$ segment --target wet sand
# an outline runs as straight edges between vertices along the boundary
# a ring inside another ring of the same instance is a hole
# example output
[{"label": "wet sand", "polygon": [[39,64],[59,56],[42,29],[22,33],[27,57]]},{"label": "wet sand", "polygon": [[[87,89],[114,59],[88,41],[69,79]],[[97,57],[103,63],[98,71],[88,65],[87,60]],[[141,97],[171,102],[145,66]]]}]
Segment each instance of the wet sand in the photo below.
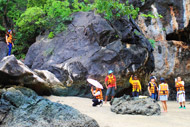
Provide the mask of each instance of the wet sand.
[{"label": "wet sand", "polygon": [[[161,113],[161,115],[157,116],[152,116],[132,115],[126,115],[116,114],[112,112],[111,112],[109,103],[105,104],[101,107],[94,107],[90,106],[92,105],[91,99],[86,98],[74,97],[63,97],[51,96],[49,97],[45,97],[51,100],[51,101],[69,105],[76,109],[77,109],[82,113],[87,115],[93,118],[99,123],[100,127],[190,127],[190,102],[186,102],[186,108],[188,109],[178,109],[179,105],[177,102],[173,101],[168,101],[168,112],[166,113]],[[161,104],[160,101],[159,104]]]}]

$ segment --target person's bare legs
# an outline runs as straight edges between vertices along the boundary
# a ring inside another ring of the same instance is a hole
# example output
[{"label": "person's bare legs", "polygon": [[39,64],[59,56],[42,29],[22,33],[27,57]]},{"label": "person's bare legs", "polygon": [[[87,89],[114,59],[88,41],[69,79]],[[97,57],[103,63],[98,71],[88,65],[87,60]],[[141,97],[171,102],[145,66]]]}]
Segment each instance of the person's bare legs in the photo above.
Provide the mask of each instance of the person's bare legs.
[{"label": "person's bare legs", "polygon": [[164,112],[166,111],[165,102],[166,101],[162,101],[162,105]]},{"label": "person's bare legs", "polygon": [[185,106],[185,101],[183,101],[183,106]]},{"label": "person's bare legs", "polygon": [[183,108],[186,109],[185,105],[185,101],[183,101]]},{"label": "person's bare legs", "polygon": [[182,102],[180,102],[180,107],[182,107]]},{"label": "person's bare legs", "polygon": [[165,108],[165,112],[167,112],[167,105],[165,100],[164,102]]},{"label": "person's bare legs", "polygon": [[108,96],[105,96],[105,105],[107,102]]}]

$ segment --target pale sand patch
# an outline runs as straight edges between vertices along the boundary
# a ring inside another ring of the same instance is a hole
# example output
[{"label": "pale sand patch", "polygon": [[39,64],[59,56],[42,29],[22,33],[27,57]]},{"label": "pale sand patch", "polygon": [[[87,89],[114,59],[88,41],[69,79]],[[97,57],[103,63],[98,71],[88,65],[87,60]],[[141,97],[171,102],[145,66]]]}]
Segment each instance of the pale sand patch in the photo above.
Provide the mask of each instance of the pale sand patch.
[{"label": "pale sand patch", "polygon": [[[105,104],[101,107],[94,107],[90,106],[92,105],[91,99],[86,98],[74,97],[66,97],[48,96],[50,97],[45,97],[51,100],[51,101],[69,105],[78,110],[82,113],[87,115],[93,118],[99,123],[100,127],[190,127],[190,102],[187,102],[186,105],[187,109],[178,109],[179,106],[177,102],[171,101],[168,102],[168,113],[163,113],[159,116],[152,116],[132,115],[126,115],[116,114],[112,112],[111,112],[109,103]],[[159,104],[161,104],[160,101]]]}]

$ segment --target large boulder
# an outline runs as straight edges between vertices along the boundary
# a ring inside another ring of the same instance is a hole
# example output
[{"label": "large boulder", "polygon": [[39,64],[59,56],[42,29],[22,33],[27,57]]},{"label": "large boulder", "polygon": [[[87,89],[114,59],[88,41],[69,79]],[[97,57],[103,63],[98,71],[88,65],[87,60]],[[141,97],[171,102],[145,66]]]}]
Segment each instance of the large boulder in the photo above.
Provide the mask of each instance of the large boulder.
[{"label": "large boulder", "polygon": [[3,127],[12,127],[10,126],[19,127],[26,127],[30,126],[43,127],[52,127],[56,126],[61,127],[99,127],[98,123],[93,119],[83,114],[82,114],[77,110],[67,105],[64,105],[57,103],[52,102],[44,98],[39,96],[33,91],[29,89],[22,87],[18,87],[14,88],[12,87],[6,90],[5,90],[1,93],[0,106],[0,126]]},{"label": "large boulder", "polygon": [[8,47],[6,43],[0,40],[0,60],[7,55],[8,51]]},{"label": "large boulder", "polygon": [[138,72],[139,75],[152,72],[154,68],[153,48],[147,39],[143,35],[139,28],[131,18],[124,17],[119,20],[114,20],[113,22],[109,22],[103,18],[99,15],[92,12],[78,12],[73,15],[73,20],[66,31],[56,36],[52,39],[48,39],[45,35],[38,37],[36,42],[30,47],[26,56],[25,64],[32,69],[47,70],[53,73],[61,82],[66,83],[73,88],[72,86],[80,86],[84,88],[85,83],[87,76],[93,76],[101,82],[103,82],[104,77],[106,76],[109,69],[112,69],[117,77],[121,82],[117,85],[123,85],[128,88],[130,84],[125,81],[119,79],[125,79],[125,76],[131,73]]},{"label": "large boulder", "polygon": [[12,55],[10,56],[4,57],[0,62],[0,84],[4,86],[17,85],[21,85],[32,89],[41,95],[48,95],[52,94],[59,95],[64,95],[67,90],[66,89],[60,81],[50,72],[43,70],[35,70],[35,72],[30,69],[19,60],[18,60]]},{"label": "large boulder", "polygon": [[113,102],[112,100],[111,111],[116,113],[117,114],[123,114],[140,115],[148,115],[146,116],[155,115],[160,115],[161,111],[160,113],[160,107],[158,103],[154,100],[150,98],[143,99],[137,98],[132,98],[128,95],[125,95],[119,98],[114,98]]}]

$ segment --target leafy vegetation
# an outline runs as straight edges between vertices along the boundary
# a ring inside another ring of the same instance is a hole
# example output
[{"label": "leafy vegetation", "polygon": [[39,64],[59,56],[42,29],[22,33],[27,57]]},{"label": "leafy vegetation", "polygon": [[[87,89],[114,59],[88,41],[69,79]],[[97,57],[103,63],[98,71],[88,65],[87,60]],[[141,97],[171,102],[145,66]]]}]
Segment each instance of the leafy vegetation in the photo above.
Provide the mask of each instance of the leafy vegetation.
[{"label": "leafy vegetation", "polygon": [[139,8],[134,8],[134,6],[133,5],[129,5],[127,0],[126,3],[120,3],[120,1],[118,0],[96,0],[95,4],[94,2],[94,7],[97,13],[100,13],[105,15],[103,16],[107,19],[117,18],[127,15],[127,16],[131,15],[134,19],[138,16]]},{"label": "leafy vegetation", "polygon": [[163,18],[163,16],[159,14],[155,14],[155,15],[150,12],[147,14],[141,14],[141,16],[148,18],[149,17],[155,19],[159,18]]},{"label": "leafy vegetation", "polygon": [[49,40],[50,39],[54,38],[54,33],[52,32],[50,32],[48,36]]},{"label": "leafy vegetation", "polygon": [[155,48],[155,43],[157,42],[153,39],[149,39],[149,41],[153,48]]}]

